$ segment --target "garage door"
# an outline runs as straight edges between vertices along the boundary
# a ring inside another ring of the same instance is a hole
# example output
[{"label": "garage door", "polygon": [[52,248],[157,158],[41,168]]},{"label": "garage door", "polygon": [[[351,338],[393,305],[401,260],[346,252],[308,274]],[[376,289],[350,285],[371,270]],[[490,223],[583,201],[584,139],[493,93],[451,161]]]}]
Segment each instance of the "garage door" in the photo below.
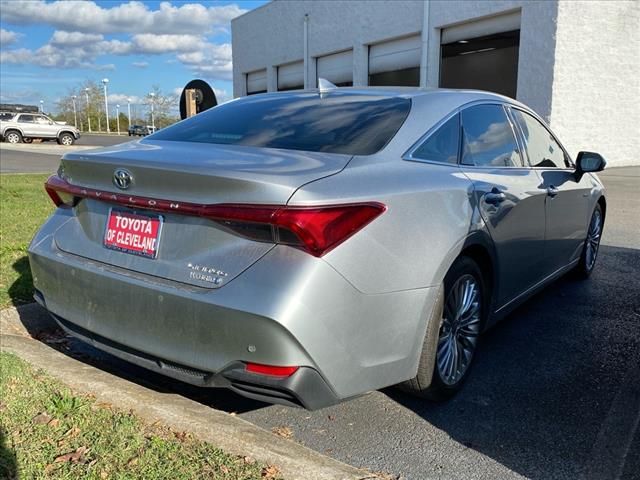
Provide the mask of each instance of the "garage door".
[{"label": "garage door", "polygon": [[278,76],[278,85],[277,87],[279,91],[286,90],[300,89],[304,88],[304,65],[303,61],[300,61],[280,66],[279,65],[277,74]]},{"label": "garage door", "polygon": [[520,28],[520,13],[516,12],[449,27],[441,31],[441,53],[440,86],[448,88],[477,89],[491,91],[516,98],[517,92]]},{"label": "garage door", "polygon": [[353,50],[345,51],[317,58],[317,77],[325,79],[338,86],[349,86],[353,85]]},{"label": "garage door", "polygon": [[247,73],[247,94],[263,93],[267,91],[267,74],[266,69],[253,72]]},{"label": "garage door", "polygon": [[421,35],[412,36],[369,46],[369,84],[376,86],[388,85],[401,86],[419,86],[419,73],[421,46]]}]

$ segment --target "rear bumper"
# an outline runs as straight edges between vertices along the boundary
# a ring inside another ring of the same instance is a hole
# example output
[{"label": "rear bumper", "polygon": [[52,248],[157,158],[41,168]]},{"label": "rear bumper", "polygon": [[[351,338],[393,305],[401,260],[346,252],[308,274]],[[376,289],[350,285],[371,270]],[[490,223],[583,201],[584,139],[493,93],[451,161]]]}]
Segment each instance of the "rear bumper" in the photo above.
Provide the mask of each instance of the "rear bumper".
[{"label": "rear bumper", "polygon": [[[61,328],[68,334],[97,348],[136,365],[172,378],[200,387],[216,387],[227,388],[243,396],[264,402],[281,404],[313,410],[334,404],[340,401],[323,378],[314,368],[302,367],[289,377],[270,377],[247,372],[243,362],[233,362],[218,372],[208,372],[177,364],[136,350],[110,340],[87,330],[73,323],[51,314]],[[36,291],[35,299],[46,309],[46,304],[41,293]]]},{"label": "rear bumper", "polygon": [[[414,376],[430,309],[437,289],[429,288],[375,295],[363,295],[324,261],[288,247],[277,246],[239,276],[220,289],[204,289],[100,263],[58,250],[52,234],[71,217],[60,209],[36,235],[29,249],[30,262],[39,300],[68,332],[122,358],[171,377],[197,385],[227,387],[245,396],[275,403],[296,404],[313,410],[368,391],[395,384]],[[290,378],[276,378],[244,372],[244,363],[300,367]]]}]

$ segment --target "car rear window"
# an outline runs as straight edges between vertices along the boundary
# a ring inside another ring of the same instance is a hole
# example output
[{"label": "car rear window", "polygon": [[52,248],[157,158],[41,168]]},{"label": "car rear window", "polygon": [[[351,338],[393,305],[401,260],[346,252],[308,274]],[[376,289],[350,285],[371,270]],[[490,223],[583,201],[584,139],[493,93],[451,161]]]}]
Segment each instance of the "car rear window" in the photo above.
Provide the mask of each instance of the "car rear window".
[{"label": "car rear window", "polygon": [[411,101],[407,98],[333,92],[322,96],[316,93],[291,94],[273,94],[247,97],[223,104],[165,129],[153,135],[150,139],[216,144],[224,144],[357,155],[369,155],[378,151],[386,145],[399,129],[409,113]]}]

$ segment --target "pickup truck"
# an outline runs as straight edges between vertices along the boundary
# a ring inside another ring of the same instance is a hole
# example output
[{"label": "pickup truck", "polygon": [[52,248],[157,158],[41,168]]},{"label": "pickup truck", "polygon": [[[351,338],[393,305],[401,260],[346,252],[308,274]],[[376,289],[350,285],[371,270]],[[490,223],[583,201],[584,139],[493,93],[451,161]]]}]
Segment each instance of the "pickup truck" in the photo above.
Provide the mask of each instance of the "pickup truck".
[{"label": "pickup truck", "polygon": [[41,139],[43,140],[56,139],[59,144],[64,145],[72,145],[80,136],[79,130],[75,127],[60,123],[55,122],[45,115],[32,113],[15,113],[10,118],[0,117],[0,139],[9,143],[15,144],[24,142],[29,143],[34,139]]}]

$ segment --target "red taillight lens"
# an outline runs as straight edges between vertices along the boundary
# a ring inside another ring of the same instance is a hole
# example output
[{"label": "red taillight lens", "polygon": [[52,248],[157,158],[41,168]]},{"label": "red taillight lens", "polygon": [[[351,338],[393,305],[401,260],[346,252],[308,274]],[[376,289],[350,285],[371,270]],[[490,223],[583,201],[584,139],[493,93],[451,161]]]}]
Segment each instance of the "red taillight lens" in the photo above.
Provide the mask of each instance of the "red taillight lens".
[{"label": "red taillight lens", "polygon": [[[53,202],[58,207],[72,207],[75,201],[75,196],[67,191],[65,191],[65,182],[56,176],[51,176],[45,183],[45,190]],[[59,188],[55,189],[57,185]],[[59,180],[59,182],[55,180]]]},{"label": "red taillight lens", "polygon": [[276,366],[266,365],[251,363],[247,363],[245,368],[247,372],[255,373],[257,374],[278,377],[288,377],[292,375],[297,371],[299,367],[295,366]]},{"label": "red taillight lens", "polygon": [[343,242],[384,212],[386,208],[383,204],[375,202],[309,207],[299,207],[274,205],[220,204],[206,205],[120,194],[76,186],[55,175],[47,180],[45,187],[50,197],[57,206],[73,206],[77,198],[92,198],[129,207],[179,214],[203,217],[217,222],[238,234],[254,240],[292,245],[303,249],[314,256],[320,257]]}]

